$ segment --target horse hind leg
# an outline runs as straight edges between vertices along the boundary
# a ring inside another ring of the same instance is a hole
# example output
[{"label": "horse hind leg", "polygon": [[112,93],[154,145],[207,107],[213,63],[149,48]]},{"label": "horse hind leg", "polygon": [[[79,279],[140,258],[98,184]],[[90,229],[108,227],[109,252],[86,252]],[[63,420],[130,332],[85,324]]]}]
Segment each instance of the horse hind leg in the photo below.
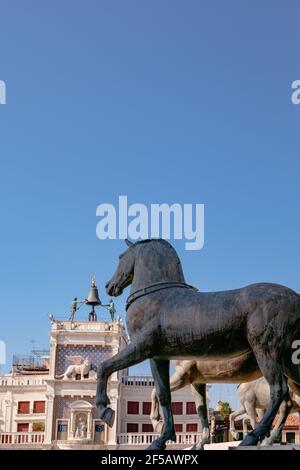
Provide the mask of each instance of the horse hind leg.
[{"label": "horse hind leg", "polygon": [[279,361],[270,356],[270,354],[263,351],[261,345],[256,344],[252,346],[258,365],[262,373],[269,384],[270,388],[270,402],[262,420],[253,431],[249,433],[240,445],[245,446],[256,445],[263,440],[266,436],[269,437],[272,424],[275,417],[282,402],[288,395],[288,391],[287,380],[282,371]]},{"label": "horse hind leg", "polygon": [[263,418],[264,414],[266,410],[261,408],[258,409],[257,407],[256,411],[258,418],[259,423]]},{"label": "horse hind leg", "polygon": [[165,425],[161,434],[146,450],[164,450],[166,446],[166,442],[169,440],[176,441],[176,436],[175,431],[172,411],[171,406],[171,397],[170,386],[169,369],[170,361],[166,360],[150,359],[150,363],[153,376],[157,393],[164,417],[164,421]]},{"label": "horse hind leg", "polygon": [[[151,412],[150,417],[153,428],[155,432],[161,433],[164,428],[164,423],[160,415],[158,398],[156,388],[153,388],[151,395]],[[188,375],[184,372],[175,368],[175,372],[170,379],[170,391],[171,393],[182,388],[190,383]]]},{"label": "horse hind leg", "polygon": [[199,418],[200,418],[202,433],[201,439],[192,447],[192,450],[204,450],[204,445],[210,443],[210,433],[208,417],[207,404],[206,388],[206,384],[198,383],[192,383],[191,388],[195,401]]},{"label": "horse hind leg", "polygon": [[272,445],[278,437],[280,437],[283,428],[287,418],[292,408],[292,403],[290,399],[285,399],[280,406],[279,413],[278,421],[271,433],[270,437],[266,437],[263,441],[261,445],[265,446],[268,445]]}]

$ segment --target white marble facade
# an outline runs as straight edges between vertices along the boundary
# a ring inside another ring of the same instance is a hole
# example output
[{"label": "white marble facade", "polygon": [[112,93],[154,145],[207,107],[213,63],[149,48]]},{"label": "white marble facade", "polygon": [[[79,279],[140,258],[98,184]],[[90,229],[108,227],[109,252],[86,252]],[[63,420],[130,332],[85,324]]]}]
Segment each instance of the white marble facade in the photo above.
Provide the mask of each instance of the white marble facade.
[{"label": "white marble facade", "polygon": [[[4,445],[16,447],[33,446],[39,445],[46,448],[102,448],[115,449],[122,440],[128,440],[126,436],[133,429],[135,434],[149,432],[150,419],[149,414],[143,411],[145,402],[149,405],[153,382],[151,378],[127,377],[127,370],[114,373],[110,378],[108,384],[108,393],[112,407],[115,411],[114,427],[110,428],[97,418],[95,402],[96,382],[96,370],[100,363],[123,348],[128,341],[122,321],[118,320],[114,322],[72,322],[68,321],[52,322],[50,333],[50,357],[45,358],[49,371],[32,374],[13,373],[5,376],[0,376],[0,447]],[[199,423],[196,415],[185,416],[186,402],[192,402],[193,400],[189,387],[174,393],[174,400],[183,402],[183,412],[181,416],[175,416],[175,421],[184,433],[192,423]],[[128,410],[129,402],[139,402],[138,413],[134,414]],[[44,409],[41,402],[45,403]]]},{"label": "white marble facade", "polygon": [[[77,447],[81,444],[99,446],[116,443],[116,424],[110,429],[96,417],[95,397],[96,387],[96,370],[100,363],[112,355],[117,353],[127,342],[125,330],[120,320],[113,323],[103,322],[52,322],[50,333],[50,357],[46,359],[49,364],[49,373],[38,373],[30,375],[13,373],[9,375],[0,377],[0,433],[34,432],[33,423],[43,432],[43,445],[61,445],[74,443]],[[123,373],[112,375],[109,381],[108,393],[111,397],[111,405],[117,412],[117,402],[119,395],[119,389]],[[42,414],[36,414],[35,403],[45,401],[45,408]],[[11,438],[6,436],[6,440]]]}]

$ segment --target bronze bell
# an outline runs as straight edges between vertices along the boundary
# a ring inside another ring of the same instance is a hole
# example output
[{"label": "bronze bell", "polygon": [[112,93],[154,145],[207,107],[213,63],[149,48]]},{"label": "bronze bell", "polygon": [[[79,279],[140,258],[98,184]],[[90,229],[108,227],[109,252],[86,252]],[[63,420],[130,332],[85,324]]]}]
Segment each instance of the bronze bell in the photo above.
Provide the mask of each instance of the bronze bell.
[{"label": "bronze bell", "polygon": [[87,298],[85,302],[88,305],[94,306],[101,305],[102,303],[99,297],[98,290],[96,284],[95,276],[93,276],[92,280],[92,284]]}]

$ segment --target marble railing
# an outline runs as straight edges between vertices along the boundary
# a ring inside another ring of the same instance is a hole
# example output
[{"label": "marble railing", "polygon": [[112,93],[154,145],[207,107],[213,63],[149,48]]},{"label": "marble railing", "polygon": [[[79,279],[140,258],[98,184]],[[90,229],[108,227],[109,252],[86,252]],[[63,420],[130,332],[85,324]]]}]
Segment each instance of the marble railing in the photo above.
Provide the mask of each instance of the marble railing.
[{"label": "marble railing", "polygon": [[[134,446],[139,445],[150,445],[159,435],[156,433],[122,433],[118,435],[118,444],[134,445]],[[191,446],[201,439],[201,433],[176,433],[176,444],[170,441],[169,444],[174,444]]]},{"label": "marble railing", "polygon": [[42,444],[44,441],[44,432],[1,432],[0,435],[0,446],[10,445],[15,444]]},{"label": "marble railing", "polygon": [[68,330],[83,331],[112,332],[118,333],[122,331],[124,327],[121,323],[117,321],[112,323],[113,322],[104,322],[102,321],[98,322],[76,321],[72,322],[67,320],[56,320],[52,322],[52,330]]},{"label": "marble railing", "polygon": [[15,376],[17,377],[7,376],[8,377],[3,376],[1,377],[0,378],[0,387],[2,386],[6,387],[7,386],[19,386],[44,385],[46,384],[45,379],[44,377],[33,376],[31,377],[25,376],[21,377]]},{"label": "marble railing", "polygon": [[154,387],[154,381],[152,377],[150,376],[128,376],[122,379],[122,383],[125,385],[134,386],[149,386]]}]

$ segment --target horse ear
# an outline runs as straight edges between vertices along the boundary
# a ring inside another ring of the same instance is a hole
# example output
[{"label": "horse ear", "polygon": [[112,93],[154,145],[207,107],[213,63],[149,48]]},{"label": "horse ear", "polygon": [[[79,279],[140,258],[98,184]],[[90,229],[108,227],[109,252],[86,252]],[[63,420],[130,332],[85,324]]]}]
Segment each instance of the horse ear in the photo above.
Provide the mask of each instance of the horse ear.
[{"label": "horse ear", "polygon": [[134,245],[135,244],[127,239],[125,239],[125,242],[128,247],[130,247]]}]

